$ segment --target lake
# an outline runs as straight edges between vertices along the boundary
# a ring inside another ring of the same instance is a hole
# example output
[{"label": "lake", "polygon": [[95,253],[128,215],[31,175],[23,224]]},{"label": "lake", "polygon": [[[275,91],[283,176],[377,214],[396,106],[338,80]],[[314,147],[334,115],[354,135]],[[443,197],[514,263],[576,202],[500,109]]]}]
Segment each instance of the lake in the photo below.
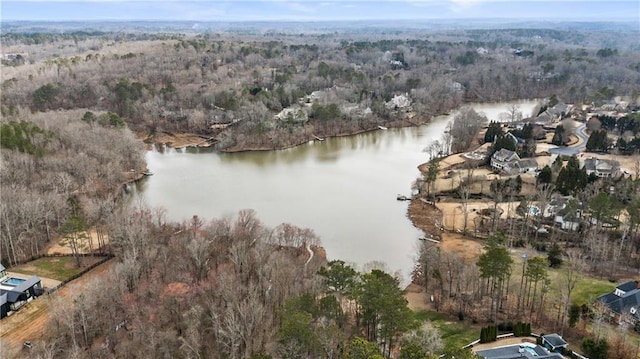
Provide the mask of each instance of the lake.
[{"label": "lake", "polygon": [[[453,118],[453,114],[435,117],[428,125],[411,128],[380,130],[353,136],[314,141],[291,149],[265,152],[248,152],[225,154],[204,150],[167,149],[161,152],[153,150],[146,153],[148,168],[154,175],[141,182],[134,197],[134,202],[141,201],[150,207],[165,207],[169,220],[182,221],[196,215],[205,220],[233,216],[241,209],[254,209],[261,220],[271,228],[285,222],[313,229],[320,238],[330,259],[341,259],[359,268],[372,261],[383,261],[392,272],[399,272],[407,282],[413,266],[418,240],[422,233],[414,227],[407,217],[407,202],[395,200],[398,194],[411,195],[411,183],[419,176],[418,165],[429,160],[423,149],[435,140],[440,140],[448,122]],[[527,117],[535,105],[536,101],[518,101],[506,103],[471,104],[477,112],[482,112],[491,120],[498,120],[510,104],[517,103]]]}]

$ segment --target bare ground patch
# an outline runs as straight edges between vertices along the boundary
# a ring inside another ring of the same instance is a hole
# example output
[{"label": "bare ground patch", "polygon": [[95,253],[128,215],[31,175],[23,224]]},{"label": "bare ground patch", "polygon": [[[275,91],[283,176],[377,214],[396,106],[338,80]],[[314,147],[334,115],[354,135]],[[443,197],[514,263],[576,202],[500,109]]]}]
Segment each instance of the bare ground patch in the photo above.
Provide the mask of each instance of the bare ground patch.
[{"label": "bare ground patch", "polygon": [[194,146],[209,147],[209,140],[207,137],[195,134],[189,133],[176,133],[162,132],[150,136],[145,139],[145,142],[166,144],[174,148],[180,148],[185,147]]},{"label": "bare ground patch", "polygon": [[[95,250],[99,248],[100,241],[99,241],[97,232],[93,229],[83,233],[88,236],[84,244],[79,250],[79,253],[85,254],[89,254],[91,249]],[[71,255],[73,250],[68,246],[64,246],[60,244],[60,240],[52,241],[48,246],[45,251],[46,254],[51,255],[62,254]],[[109,241],[108,236],[104,235],[103,237],[104,245],[108,245]]]},{"label": "bare ground patch", "polygon": [[423,288],[416,284],[412,283],[407,286],[406,291],[405,297],[407,300],[409,308],[414,311],[430,310],[432,309],[427,300],[426,294]]}]

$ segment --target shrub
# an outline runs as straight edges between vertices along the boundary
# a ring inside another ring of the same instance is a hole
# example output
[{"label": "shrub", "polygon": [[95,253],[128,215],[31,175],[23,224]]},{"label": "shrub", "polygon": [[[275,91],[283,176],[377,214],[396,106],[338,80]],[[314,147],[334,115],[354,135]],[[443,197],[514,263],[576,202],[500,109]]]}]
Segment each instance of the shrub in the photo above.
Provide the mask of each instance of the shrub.
[{"label": "shrub", "polygon": [[464,321],[465,317],[465,316],[464,312],[460,311],[458,313],[458,317],[459,321]]},{"label": "shrub", "polygon": [[585,338],[582,342],[581,346],[583,350],[585,355],[592,359],[605,359],[607,358],[609,346],[607,341],[603,339],[595,340],[592,338]]},{"label": "shrub", "polygon": [[489,326],[481,328],[480,339],[480,343],[485,343],[492,342],[497,340],[498,328],[497,326]]},{"label": "shrub", "polygon": [[530,323],[517,322],[514,326],[513,330],[516,337],[526,336],[530,336],[531,334],[531,330]]}]

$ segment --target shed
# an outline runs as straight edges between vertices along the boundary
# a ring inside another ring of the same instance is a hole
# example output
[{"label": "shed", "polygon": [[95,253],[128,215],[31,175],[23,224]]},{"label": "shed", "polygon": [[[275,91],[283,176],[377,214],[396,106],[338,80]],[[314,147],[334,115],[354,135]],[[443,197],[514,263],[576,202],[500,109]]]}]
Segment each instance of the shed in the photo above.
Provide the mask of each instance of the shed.
[{"label": "shed", "polygon": [[568,343],[559,335],[554,333],[555,334],[551,334],[543,335],[542,338],[542,342],[545,347],[549,350],[553,352],[555,352],[567,347]]}]

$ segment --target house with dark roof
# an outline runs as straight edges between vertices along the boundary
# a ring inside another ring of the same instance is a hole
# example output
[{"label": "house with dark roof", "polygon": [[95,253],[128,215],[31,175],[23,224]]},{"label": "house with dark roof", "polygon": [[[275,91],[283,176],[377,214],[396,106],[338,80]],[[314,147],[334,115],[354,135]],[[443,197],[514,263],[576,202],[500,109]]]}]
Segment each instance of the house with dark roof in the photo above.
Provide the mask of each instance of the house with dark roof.
[{"label": "house with dark roof", "polygon": [[610,311],[612,317],[616,319],[618,323],[629,322],[634,325],[640,318],[638,311],[640,308],[640,286],[638,281],[631,281],[618,285],[613,292],[602,294],[596,300],[600,302]]},{"label": "house with dark roof", "polygon": [[511,345],[489,349],[476,351],[476,354],[486,359],[514,359],[518,358],[537,359],[563,359],[563,356],[557,353],[552,353],[544,347],[530,343],[522,343],[515,345]]},{"label": "house with dark roof", "polygon": [[[525,140],[519,137],[518,137],[511,132],[507,132],[504,136],[509,139],[513,143],[516,148],[520,147],[524,144]],[[497,140],[497,135],[496,138]],[[494,142],[495,144],[495,139]]]},{"label": "house with dark roof", "polygon": [[38,276],[31,276],[30,278],[26,279],[8,276],[5,267],[0,264],[0,319],[8,316],[10,312],[15,311],[32,299],[42,294],[43,290],[41,280]]},{"label": "house with dark roof", "polygon": [[542,336],[542,343],[549,351],[554,352],[559,352],[563,349],[567,348],[568,344],[560,335],[553,333],[555,334],[548,334]]}]

